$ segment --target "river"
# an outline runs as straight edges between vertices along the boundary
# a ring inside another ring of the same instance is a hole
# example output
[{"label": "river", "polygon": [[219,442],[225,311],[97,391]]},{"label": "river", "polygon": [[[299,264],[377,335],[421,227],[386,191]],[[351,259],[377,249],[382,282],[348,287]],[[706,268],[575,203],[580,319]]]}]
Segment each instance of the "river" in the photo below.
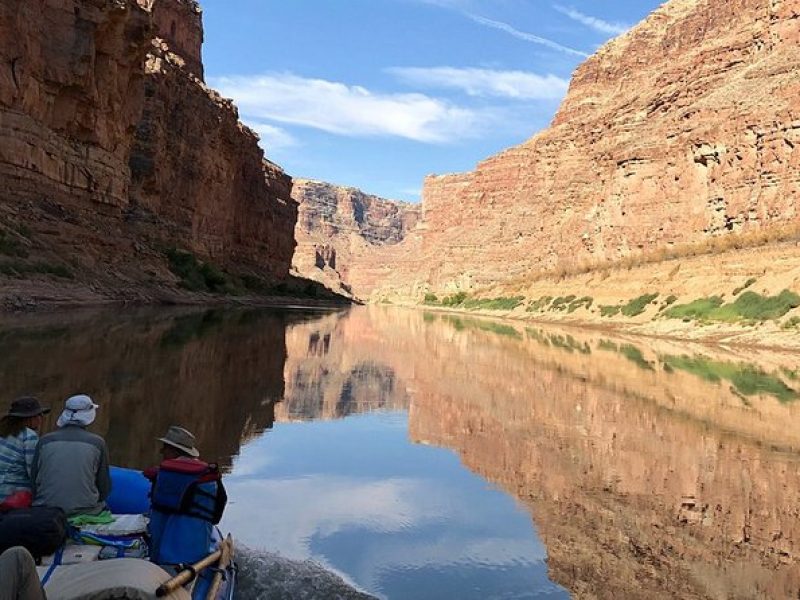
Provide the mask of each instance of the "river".
[{"label": "river", "polygon": [[800,401],[800,357],[793,354],[639,338],[604,332],[516,324],[374,305],[338,313],[293,310],[69,312],[7,317],[0,323],[0,392],[5,399],[31,392],[55,407],[70,393],[90,393],[101,406],[93,429],[107,438],[113,463],[139,469],[157,461],[157,438],[174,422],[194,431],[203,456],[223,466],[230,502],[222,525],[244,549],[241,598],[348,597],[340,581],[327,582],[318,564],[365,593],[387,599],[666,598],[791,598],[800,592]]}]

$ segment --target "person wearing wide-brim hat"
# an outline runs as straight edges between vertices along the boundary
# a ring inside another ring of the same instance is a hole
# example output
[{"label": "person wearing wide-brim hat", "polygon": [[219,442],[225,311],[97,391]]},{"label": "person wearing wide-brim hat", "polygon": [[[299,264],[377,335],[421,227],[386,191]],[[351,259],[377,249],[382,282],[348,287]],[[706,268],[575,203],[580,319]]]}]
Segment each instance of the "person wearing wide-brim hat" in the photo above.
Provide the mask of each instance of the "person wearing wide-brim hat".
[{"label": "person wearing wide-brim hat", "polygon": [[106,501],[111,491],[111,481],[108,451],[104,438],[86,430],[94,421],[99,407],[87,394],[73,395],[65,401],[64,408],[57,421],[58,429],[42,437],[39,441],[33,463],[32,478],[34,485],[34,506],[60,507],[69,517],[81,515],[98,515],[106,509]]},{"label": "person wearing wide-brim hat", "polygon": [[36,447],[43,424],[43,416],[51,411],[42,405],[36,397],[27,396],[13,400],[6,414],[0,418],[0,505],[8,500],[12,505],[7,508],[26,506],[30,504],[33,484],[32,475],[32,466]]},{"label": "person wearing wide-brim hat", "polygon": [[164,437],[158,438],[158,441],[162,442],[160,453],[165,460],[183,457],[198,458],[200,454],[196,447],[195,436],[185,428],[173,425],[169,427],[167,432]]}]

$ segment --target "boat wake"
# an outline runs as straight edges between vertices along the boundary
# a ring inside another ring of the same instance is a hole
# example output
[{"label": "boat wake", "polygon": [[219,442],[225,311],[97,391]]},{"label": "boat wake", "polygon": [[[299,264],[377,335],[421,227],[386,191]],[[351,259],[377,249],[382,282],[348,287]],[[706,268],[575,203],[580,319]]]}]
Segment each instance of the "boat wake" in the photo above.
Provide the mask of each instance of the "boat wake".
[{"label": "boat wake", "polygon": [[345,582],[342,578],[311,561],[293,561],[273,553],[255,551],[241,546],[236,551],[236,560],[240,569],[235,597],[238,600],[377,600],[374,596],[360,592]]}]

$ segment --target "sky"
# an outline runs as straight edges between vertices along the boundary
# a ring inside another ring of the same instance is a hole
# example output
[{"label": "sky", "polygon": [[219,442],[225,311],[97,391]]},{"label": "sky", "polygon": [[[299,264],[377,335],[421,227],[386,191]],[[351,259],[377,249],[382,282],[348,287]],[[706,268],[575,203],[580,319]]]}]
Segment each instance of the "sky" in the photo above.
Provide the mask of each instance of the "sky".
[{"label": "sky", "polygon": [[241,119],[259,133],[267,157],[282,166],[290,175],[361,188],[365,192],[392,199],[418,202],[425,175],[472,171],[478,162],[506,148],[523,142],[549,124],[568,88],[573,69],[608,40],[626,31],[661,4],[659,0],[306,0],[202,0],[205,28],[204,60],[207,82],[238,103]]}]

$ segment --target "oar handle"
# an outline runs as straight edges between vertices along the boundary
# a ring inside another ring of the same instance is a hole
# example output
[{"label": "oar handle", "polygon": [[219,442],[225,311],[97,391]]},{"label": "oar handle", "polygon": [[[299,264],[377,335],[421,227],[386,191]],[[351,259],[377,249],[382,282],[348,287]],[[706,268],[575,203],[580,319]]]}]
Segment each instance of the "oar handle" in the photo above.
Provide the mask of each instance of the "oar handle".
[{"label": "oar handle", "polygon": [[171,593],[183,585],[193,580],[199,572],[219,560],[222,555],[222,550],[218,549],[193,565],[184,567],[178,574],[158,587],[156,593],[156,597],[163,597]]},{"label": "oar handle", "polygon": [[212,583],[206,596],[206,600],[216,600],[222,584],[223,576],[223,572],[231,564],[233,557],[233,540],[230,533],[225,540],[221,543],[220,548],[222,552],[217,571],[214,576]]}]

